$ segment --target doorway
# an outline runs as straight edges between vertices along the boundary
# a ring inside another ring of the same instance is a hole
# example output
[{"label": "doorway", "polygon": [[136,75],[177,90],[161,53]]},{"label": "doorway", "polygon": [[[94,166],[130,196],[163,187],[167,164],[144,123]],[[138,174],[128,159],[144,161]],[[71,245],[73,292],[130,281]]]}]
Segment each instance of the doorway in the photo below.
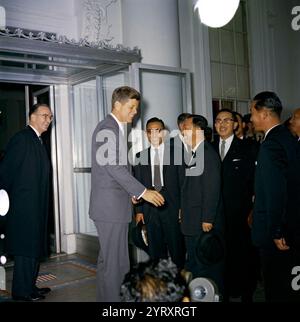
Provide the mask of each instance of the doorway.
[{"label": "doorway", "polygon": [[[29,106],[38,103],[43,103],[49,105],[51,108],[50,99],[50,87],[45,85],[21,84],[0,82],[0,159],[5,155],[5,148],[12,136],[19,131],[26,127],[28,123],[28,114]],[[55,214],[54,210],[53,185],[53,172],[51,169],[50,174],[49,205],[48,224],[48,251],[49,255],[57,252],[60,246],[55,244],[57,240],[55,232],[55,218],[59,218]],[[50,125],[47,131],[42,134],[42,138],[46,148],[49,159],[51,161],[51,138],[52,126]]]}]

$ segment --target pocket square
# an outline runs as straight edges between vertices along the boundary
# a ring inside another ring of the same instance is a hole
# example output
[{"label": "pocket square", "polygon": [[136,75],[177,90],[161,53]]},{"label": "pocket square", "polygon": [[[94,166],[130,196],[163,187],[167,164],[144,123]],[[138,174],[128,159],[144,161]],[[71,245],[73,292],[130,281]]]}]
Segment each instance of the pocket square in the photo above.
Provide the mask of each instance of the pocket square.
[{"label": "pocket square", "polygon": [[241,160],[241,159],[233,159],[232,162],[242,161]]}]

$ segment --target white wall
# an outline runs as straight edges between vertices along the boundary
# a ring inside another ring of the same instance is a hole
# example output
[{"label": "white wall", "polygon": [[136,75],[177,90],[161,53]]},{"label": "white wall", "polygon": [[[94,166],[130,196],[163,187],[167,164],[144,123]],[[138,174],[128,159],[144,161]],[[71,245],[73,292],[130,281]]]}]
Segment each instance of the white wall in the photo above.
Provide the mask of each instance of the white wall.
[{"label": "white wall", "polygon": [[291,27],[292,16],[291,11],[293,6],[300,3],[296,0],[248,0],[249,23],[250,56],[251,68],[251,75],[252,83],[251,90],[252,96],[261,91],[266,90],[273,90],[278,94],[282,101],[284,108],[282,119],[286,119],[290,113],[296,106],[300,106],[300,93],[299,89],[300,81],[300,75],[299,71],[300,63],[299,59],[300,55],[300,31],[293,31]]},{"label": "white wall", "polygon": [[75,11],[74,2],[78,0],[25,0],[0,0],[0,5],[4,7],[6,11],[6,26],[19,27],[25,29],[30,29],[38,31],[46,31],[56,33],[60,35],[65,35],[70,38],[77,38],[77,20],[75,16]]}]

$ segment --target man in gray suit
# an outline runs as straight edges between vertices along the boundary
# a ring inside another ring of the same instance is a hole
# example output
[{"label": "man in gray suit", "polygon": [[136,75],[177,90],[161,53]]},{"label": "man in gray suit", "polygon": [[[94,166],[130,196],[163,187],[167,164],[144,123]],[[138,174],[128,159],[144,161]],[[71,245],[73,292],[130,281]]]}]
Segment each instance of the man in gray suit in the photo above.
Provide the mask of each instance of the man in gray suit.
[{"label": "man in gray suit", "polygon": [[115,89],[112,95],[112,113],[97,125],[92,138],[92,165],[91,178],[90,217],[94,222],[97,229],[100,246],[97,268],[97,302],[120,302],[120,289],[124,276],[129,270],[128,237],[128,224],[131,220],[132,210],[132,202],[136,203],[141,198],[157,206],[163,205],[165,199],[156,191],[147,189],[131,175],[127,157],[126,123],[131,123],[137,112],[140,100],[140,93],[129,87],[125,86]]}]

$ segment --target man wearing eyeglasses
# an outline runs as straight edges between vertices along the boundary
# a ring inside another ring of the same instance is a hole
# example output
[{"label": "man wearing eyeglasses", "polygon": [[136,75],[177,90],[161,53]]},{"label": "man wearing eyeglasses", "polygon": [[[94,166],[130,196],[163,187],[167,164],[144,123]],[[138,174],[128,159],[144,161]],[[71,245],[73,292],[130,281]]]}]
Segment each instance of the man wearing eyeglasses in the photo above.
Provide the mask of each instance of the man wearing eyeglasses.
[{"label": "man wearing eyeglasses", "polygon": [[213,144],[215,149],[218,153],[222,162],[222,193],[224,214],[226,231],[225,238],[227,251],[225,265],[225,300],[229,300],[229,296],[241,297],[242,302],[251,302],[256,286],[257,275],[256,264],[257,263],[256,254],[251,242],[250,228],[248,224],[248,217],[252,208],[252,202],[255,161],[252,152],[247,143],[234,135],[236,129],[238,125],[234,112],[228,109],[223,109],[218,112],[215,121],[215,128],[219,137]]},{"label": "man wearing eyeglasses", "polygon": [[48,105],[44,104],[34,104],[29,111],[29,125],[23,130],[14,135],[6,148],[4,157],[0,164],[0,178],[1,186],[8,192],[11,204],[10,209],[7,215],[6,230],[6,252],[14,257],[14,268],[12,286],[12,296],[14,300],[27,301],[34,301],[44,299],[46,294],[51,290],[48,288],[37,288],[36,284],[39,268],[39,260],[47,255],[47,229],[50,163],[47,153],[41,138],[41,134],[47,130],[53,118],[52,113]]}]

